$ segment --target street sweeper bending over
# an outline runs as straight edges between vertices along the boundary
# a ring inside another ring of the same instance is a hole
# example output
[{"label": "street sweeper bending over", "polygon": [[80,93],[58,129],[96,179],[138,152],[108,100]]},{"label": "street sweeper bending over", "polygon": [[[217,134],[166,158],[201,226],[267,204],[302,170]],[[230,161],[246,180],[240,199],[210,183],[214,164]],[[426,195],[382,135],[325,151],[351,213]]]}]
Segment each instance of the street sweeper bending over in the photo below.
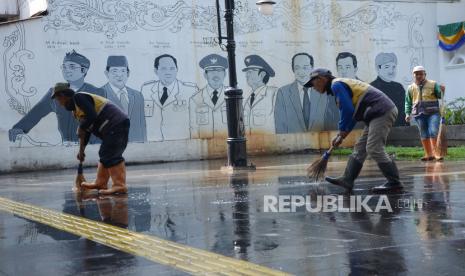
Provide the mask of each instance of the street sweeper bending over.
[{"label": "street sweeper bending over", "polygon": [[370,155],[373,160],[377,162],[379,168],[388,181],[384,184],[373,188],[371,191],[381,193],[394,191],[402,189],[402,185],[399,179],[399,175],[397,167],[395,163],[386,152],[385,148],[387,137],[398,115],[398,111],[394,103],[381,91],[366,83],[355,79],[339,78],[335,78],[328,69],[318,68],[312,71],[310,75],[310,80],[303,86],[312,87],[320,93],[327,93],[335,96],[340,113],[339,127],[339,133],[332,141],[332,146],[336,147],[340,145],[345,137],[351,132],[357,121],[363,121],[365,125],[362,135],[357,142],[349,159],[343,175],[335,178],[326,176],[325,180],[333,184],[345,188],[349,193],[353,188],[355,179],[357,178],[362,168],[367,155]]},{"label": "street sweeper bending over", "polygon": [[[94,183],[83,182],[80,188],[89,189],[96,189],[103,195],[127,192],[126,181],[126,171],[124,159],[122,155],[127,146],[129,129],[130,124],[128,116],[118,107],[110,101],[103,97],[85,92],[75,92],[69,88],[69,83],[56,83],[52,96],[57,102],[71,112],[79,122],[78,133],[80,144],[80,148],[77,157],[80,162],[84,162],[86,142],[91,133],[103,140],[99,150],[99,160],[96,179]],[[112,188],[108,189],[108,183],[110,176],[113,184]]]}]

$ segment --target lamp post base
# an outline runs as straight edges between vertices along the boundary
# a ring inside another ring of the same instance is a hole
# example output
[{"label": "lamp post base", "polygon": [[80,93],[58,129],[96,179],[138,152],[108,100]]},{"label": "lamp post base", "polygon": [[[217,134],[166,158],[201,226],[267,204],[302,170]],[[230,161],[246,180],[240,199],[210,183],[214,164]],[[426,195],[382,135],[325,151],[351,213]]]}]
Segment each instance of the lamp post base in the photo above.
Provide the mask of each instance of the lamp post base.
[{"label": "lamp post base", "polygon": [[249,164],[251,165],[238,167],[236,166],[230,166],[226,165],[221,167],[221,169],[220,169],[222,173],[231,174],[239,173],[244,172],[251,172],[256,171],[256,167],[253,163]]},{"label": "lamp post base", "polygon": [[255,165],[252,164],[248,165],[247,162],[246,144],[246,140],[243,136],[242,138],[227,138],[228,150],[228,164],[221,167],[221,172],[227,172],[231,173],[241,171],[255,171],[256,169]]}]

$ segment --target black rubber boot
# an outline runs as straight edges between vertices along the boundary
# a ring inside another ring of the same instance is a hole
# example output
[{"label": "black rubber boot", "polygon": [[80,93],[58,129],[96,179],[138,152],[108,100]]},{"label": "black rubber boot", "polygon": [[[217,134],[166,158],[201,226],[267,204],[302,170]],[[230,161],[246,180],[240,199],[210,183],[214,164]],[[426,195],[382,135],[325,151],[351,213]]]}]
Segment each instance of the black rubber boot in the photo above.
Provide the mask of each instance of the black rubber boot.
[{"label": "black rubber boot", "polygon": [[403,187],[400,181],[398,169],[394,161],[390,161],[392,162],[384,163],[378,163],[378,167],[379,167],[381,171],[388,181],[384,184],[373,188],[371,192],[378,193],[386,193],[400,191],[404,188]]},{"label": "black rubber boot", "polygon": [[352,156],[350,156],[348,161],[343,175],[342,176],[333,178],[334,177],[325,177],[325,180],[332,184],[339,186],[343,188],[348,192],[352,191],[354,184],[355,179],[358,177],[363,166],[363,163],[359,162],[357,159]]}]

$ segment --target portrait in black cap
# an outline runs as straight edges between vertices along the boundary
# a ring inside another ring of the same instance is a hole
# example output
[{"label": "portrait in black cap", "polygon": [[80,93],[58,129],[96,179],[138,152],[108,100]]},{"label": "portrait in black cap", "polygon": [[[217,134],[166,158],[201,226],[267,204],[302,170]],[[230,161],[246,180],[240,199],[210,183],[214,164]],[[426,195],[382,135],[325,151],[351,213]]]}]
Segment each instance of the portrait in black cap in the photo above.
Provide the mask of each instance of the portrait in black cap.
[{"label": "portrait in black cap", "polygon": [[211,54],[206,56],[200,60],[199,65],[204,71],[204,75],[210,87],[217,90],[222,88],[223,84],[226,74],[226,70],[228,67],[228,60],[224,57],[217,54]]},{"label": "portrait in black cap", "polygon": [[200,89],[190,100],[189,106],[191,121],[191,139],[200,138],[227,137],[226,107],[224,97],[224,82],[226,75],[226,70],[228,67],[228,60],[223,56],[216,54],[210,54],[199,60],[199,66],[204,72],[204,76],[207,82],[206,86]]},{"label": "portrait in black cap", "polygon": [[[26,115],[17,122],[9,131],[9,140],[14,143],[18,135],[26,134],[41,121],[40,120],[52,112],[56,113],[56,117],[58,122],[58,130],[61,136],[62,142],[66,143],[73,142],[78,142],[78,138],[76,134],[76,130],[78,126],[78,122],[74,119],[72,114],[56,103],[52,97],[54,90],[53,86],[43,96],[40,101],[35,104]],[[103,96],[104,96],[104,91],[84,81],[90,66],[90,59],[73,50],[64,55],[61,67],[63,78],[69,84],[69,88],[76,92],[82,91]],[[90,139],[90,143],[100,143],[99,139],[92,135]]]},{"label": "portrait in black cap", "polygon": [[[241,71],[245,72],[252,71],[258,71],[257,75],[260,76],[264,76],[259,78],[263,79],[262,80],[263,84],[267,84],[270,78],[275,76],[275,72],[267,62],[261,57],[257,55],[248,55],[244,60],[245,65],[246,67]],[[254,84],[249,83],[249,78],[247,78],[248,85],[249,84],[253,88]],[[255,82],[255,80],[250,80],[251,82]]]},{"label": "portrait in black cap", "polygon": [[252,135],[255,133],[275,133],[275,128],[273,116],[274,103],[277,87],[267,85],[270,78],[275,76],[275,72],[272,68],[262,57],[253,54],[244,58],[245,67],[242,71],[246,73],[246,79],[247,83],[251,88],[251,90],[245,98],[244,105],[244,118],[247,129],[247,134]]},{"label": "portrait in black cap", "polygon": [[144,112],[144,100],[141,92],[131,88],[126,85],[130,74],[129,64],[126,56],[118,55],[112,55],[107,57],[107,65],[104,73],[108,80],[106,84],[101,87],[105,92],[107,98],[119,107],[128,115],[130,122],[129,136],[128,138],[129,142],[143,142],[147,141],[146,128],[146,124]]},{"label": "portrait in black cap", "polygon": [[217,54],[210,54],[202,58],[199,62],[199,67],[206,71],[208,70],[212,70],[217,69],[226,70],[228,67],[228,62],[227,58]]},{"label": "portrait in black cap", "polygon": [[85,77],[90,67],[90,60],[86,57],[78,53],[74,49],[70,52],[66,53],[61,68],[66,76],[68,76],[67,80],[70,81],[81,78],[81,73]]}]

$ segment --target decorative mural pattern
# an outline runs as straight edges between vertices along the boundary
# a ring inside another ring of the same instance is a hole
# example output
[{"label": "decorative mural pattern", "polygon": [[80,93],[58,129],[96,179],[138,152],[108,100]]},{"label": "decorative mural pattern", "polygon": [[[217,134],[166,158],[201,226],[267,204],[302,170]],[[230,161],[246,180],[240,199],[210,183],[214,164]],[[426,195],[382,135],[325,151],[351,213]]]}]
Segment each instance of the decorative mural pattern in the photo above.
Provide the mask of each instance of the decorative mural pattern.
[{"label": "decorative mural pattern", "polygon": [[149,1],[128,1],[120,0],[79,2],[74,0],[68,0],[62,1],[57,0],[50,1],[49,8],[50,15],[44,28],[45,31],[54,30],[77,31],[81,31],[105,34],[107,38],[113,38],[117,36],[131,31],[140,29],[148,31],[167,30],[174,33],[178,32],[184,27],[188,27],[201,29],[205,29],[211,32],[216,32],[216,9],[213,7],[199,7],[193,8],[189,6],[183,1],[178,1],[172,5],[159,5],[155,2]]},{"label": "decorative mural pattern", "polygon": [[[23,23],[15,24],[15,30],[5,36],[3,46],[3,60],[5,88],[9,108],[24,117],[10,127],[10,142],[16,142],[15,146],[54,146],[51,142],[41,141],[28,134],[48,113],[55,113],[63,145],[76,145],[75,129],[77,125],[68,111],[65,116],[49,96],[54,83],[63,79],[78,91],[92,92],[107,97],[127,113],[131,119],[129,142],[158,142],[176,140],[222,138],[227,137],[226,106],[224,97],[225,81],[228,71],[226,55],[215,42],[207,40],[217,37],[216,7],[205,5],[205,1],[105,0],[50,0],[49,15],[38,21],[43,34],[50,40],[38,45],[34,53],[27,49],[26,42],[30,38]],[[337,69],[333,72],[340,77],[359,78],[367,82],[374,79],[361,74],[368,63],[366,59],[367,51],[360,52],[355,44],[366,40],[365,33],[373,34],[372,44],[381,48],[396,44],[396,58],[407,57],[410,68],[425,62],[425,43],[422,30],[425,19],[421,13],[409,14],[394,4],[355,4],[352,9],[336,1],[290,0],[281,1],[276,5],[274,15],[266,17],[258,13],[253,1],[236,0],[235,29],[237,40],[237,72],[245,81],[239,84],[244,90],[243,101],[245,131],[248,136],[332,130],[337,128],[338,110],[332,97],[322,96],[312,90],[304,91],[301,85],[308,80],[309,72],[315,67],[323,66]],[[44,94],[39,95],[34,80],[32,66],[27,68],[25,61],[35,59],[39,52],[50,50],[56,58],[52,66],[60,67],[62,78],[50,80],[47,89],[39,88]],[[92,84],[87,83],[89,69],[95,58],[107,60],[106,68],[93,69]],[[397,71],[387,80],[401,86],[411,82],[411,74],[402,74],[395,83]],[[308,47],[316,45],[334,55],[322,57]],[[402,38],[399,43],[393,38],[375,37],[386,30]],[[142,67],[148,74],[141,80],[130,72]],[[280,33],[275,37],[259,36],[266,31]],[[76,39],[60,44],[59,39],[72,35]],[[133,40],[142,33],[156,39]],[[372,68],[373,75],[384,76],[389,73]],[[384,52],[377,50],[369,53],[373,59]],[[105,47],[123,41],[125,47]],[[190,32],[186,43],[180,43],[181,37]],[[63,61],[56,53],[68,52]],[[80,55],[77,59],[68,60],[67,55]],[[92,51],[99,51],[98,57],[87,55]],[[95,73],[102,84],[94,85]],[[265,47],[277,48],[276,52],[267,51]],[[53,38],[57,41],[56,48],[46,47],[54,44]],[[44,96],[36,103],[30,99]],[[136,77],[136,84],[126,84]],[[191,51],[186,60],[185,51]],[[281,58],[281,52],[286,54],[286,58]],[[88,41],[100,37],[100,41]],[[402,100],[397,100],[398,109]]]},{"label": "decorative mural pattern", "polygon": [[[79,2],[72,0],[56,1],[50,1],[49,8],[50,15],[43,30],[67,30],[91,32],[104,34],[109,38],[113,38],[124,33],[139,29],[149,31],[168,30],[174,33],[178,32],[183,28],[191,28],[208,31],[215,35],[217,34],[216,6],[189,6],[186,1],[180,0],[172,5],[162,5],[149,1],[108,0]],[[274,15],[267,17],[261,16],[255,7],[249,5],[247,1],[242,1],[235,1],[235,33],[240,34],[254,33],[267,29],[276,29],[280,24],[289,31],[294,32],[301,30],[338,30],[347,35],[367,30],[374,30],[381,31],[386,28],[394,28],[397,22],[404,19],[404,15],[396,11],[393,4],[372,4],[359,8],[344,15],[340,4],[336,3],[316,2],[308,0],[297,1],[293,0],[280,1],[277,5]]]},{"label": "decorative mural pattern", "polygon": [[[409,53],[412,67],[422,63],[424,59],[422,34],[417,29],[423,25],[424,20],[420,14],[407,15],[397,11],[395,4],[369,4],[344,14],[340,4],[333,2],[329,3],[317,2],[310,0],[297,1],[293,0],[287,0],[278,2],[274,15],[267,17],[261,16],[255,8],[250,6],[247,1],[236,1],[235,30],[236,34],[245,34],[258,32],[268,29],[277,29],[279,25],[290,32],[325,30],[337,30],[346,35],[353,35],[362,31],[371,30],[381,32],[385,29],[394,29],[398,23],[408,23],[409,45],[405,48]],[[217,32],[216,8],[212,6],[189,6],[185,1],[181,0],[172,5],[161,5],[148,1],[137,1],[133,3],[128,0],[108,0],[96,1],[88,0],[84,3],[72,0],[50,1],[49,8],[50,16],[46,18],[45,30],[82,31],[105,34],[107,38],[112,39],[124,33],[140,29],[148,31],[168,30],[174,33],[178,32],[183,28],[190,28],[207,31],[216,36]],[[405,78],[404,83],[410,83],[411,78]]]},{"label": "decorative mural pattern", "polygon": [[[424,38],[422,34],[418,29],[423,25],[424,21],[423,17],[419,14],[415,14],[409,18],[408,23],[408,35],[409,43],[406,50],[410,57],[410,64],[411,68],[412,68],[418,65],[424,64]],[[403,83],[408,84],[412,82],[412,77],[403,77]]]},{"label": "decorative mural pattern", "polygon": [[34,87],[27,87],[26,82],[26,67],[24,63],[24,59],[34,59],[34,53],[26,48],[26,37],[24,25],[18,22],[15,26],[15,31],[5,37],[3,44],[4,50],[2,59],[4,68],[4,88],[7,95],[10,108],[23,115],[27,113],[31,108],[31,104],[29,98],[37,93],[37,89]]},{"label": "decorative mural pattern", "polygon": [[[394,5],[378,4],[371,4],[358,8],[346,14],[345,15],[339,3],[330,2],[332,3],[307,1],[300,1],[301,5],[297,5],[295,1],[283,1],[281,6],[277,7],[277,14],[281,13],[281,25],[293,33],[299,30],[337,30],[346,35],[368,30],[374,30],[381,31],[387,28],[394,28],[397,22],[403,19],[403,15],[399,12],[397,12]],[[280,17],[278,14],[274,16]]]}]

